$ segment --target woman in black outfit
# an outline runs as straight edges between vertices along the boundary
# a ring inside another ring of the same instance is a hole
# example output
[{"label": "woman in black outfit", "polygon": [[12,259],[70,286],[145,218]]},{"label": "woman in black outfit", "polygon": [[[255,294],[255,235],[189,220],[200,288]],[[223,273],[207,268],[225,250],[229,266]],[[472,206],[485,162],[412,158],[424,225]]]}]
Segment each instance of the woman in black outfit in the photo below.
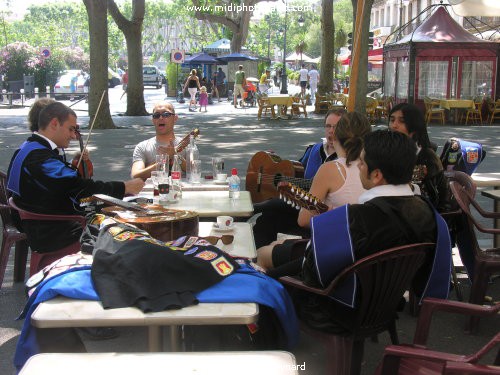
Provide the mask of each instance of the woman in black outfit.
[{"label": "woman in black outfit", "polygon": [[432,145],[429,138],[423,114],[419,108],[413,104],[401,103],[394,106],[390,112],[389,117],[389,127],[391,130],[401,132],[412,138],[417,144],[417,164],[414,175],[414,181],[421,189],[422,195],[429,199],[439,212],[447,211],[449,208],[449,190],[447,181],[444,175],[443,166]]}]

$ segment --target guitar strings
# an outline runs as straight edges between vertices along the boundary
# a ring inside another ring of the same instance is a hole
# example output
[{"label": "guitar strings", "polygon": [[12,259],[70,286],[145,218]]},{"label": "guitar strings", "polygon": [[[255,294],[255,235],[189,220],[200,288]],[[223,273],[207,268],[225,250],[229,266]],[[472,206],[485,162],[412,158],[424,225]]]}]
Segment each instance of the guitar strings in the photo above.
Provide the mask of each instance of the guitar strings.
[{"label": "guitar strings", "polygon": [[[278,179],[281,181],[291,182],[295,184],[300,184],[300,183],[304,184],[304,186],[310,185],[312,181],[308,179],[300,178],[285,176],[280,176],[265,174],[261,174],[260,177],[260,181],[263,182],[272,182]],[[257,176],[257,180],[259,180],[258,174]]]}]

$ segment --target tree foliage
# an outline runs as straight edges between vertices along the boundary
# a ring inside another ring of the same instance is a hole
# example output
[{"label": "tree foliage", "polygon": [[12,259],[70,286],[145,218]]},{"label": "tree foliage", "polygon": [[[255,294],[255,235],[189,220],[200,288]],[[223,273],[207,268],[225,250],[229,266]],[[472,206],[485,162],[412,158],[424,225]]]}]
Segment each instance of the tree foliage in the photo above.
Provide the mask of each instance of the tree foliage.
[{"label": "tree foliage", "polygon": [[[228,33],[227,37],[231,40],[230,52],[241,52],[242,47],[246,42],[248,36],[250,21],[254,11],[256,4],[265,0],[191,0],[193,7],[191,10],[197,19],[210,22],[215,28],[215,25],[225,28]],[[266,0],[268,1],[278,1],[276,0]]]}]

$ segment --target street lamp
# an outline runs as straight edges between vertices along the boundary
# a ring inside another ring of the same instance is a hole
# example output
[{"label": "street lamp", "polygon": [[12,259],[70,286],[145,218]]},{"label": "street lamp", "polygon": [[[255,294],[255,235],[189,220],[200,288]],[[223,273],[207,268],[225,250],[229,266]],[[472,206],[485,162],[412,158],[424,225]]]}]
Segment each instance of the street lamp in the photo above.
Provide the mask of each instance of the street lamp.
[{"label": "street lamp", "polygon": [[268,23],[268,33],[267,38],[268,44],[268,48],[267,55],[269,61],[270,59],[270,35],[271,29],[270,20],[270,16],[268,15],[266,15],[265,18]]},{"label": "street lamp", "polygon": [[301,14],[298,20],[299,27],[303,27],[305,23],[305,21],[302,15]]}]

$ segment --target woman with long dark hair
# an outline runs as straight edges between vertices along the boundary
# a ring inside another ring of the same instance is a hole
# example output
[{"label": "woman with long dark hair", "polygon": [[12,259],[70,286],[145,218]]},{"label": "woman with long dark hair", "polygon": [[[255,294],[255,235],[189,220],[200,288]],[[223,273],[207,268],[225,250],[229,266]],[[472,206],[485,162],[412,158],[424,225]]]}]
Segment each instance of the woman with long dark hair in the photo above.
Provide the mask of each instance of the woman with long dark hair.
[{"label": "woman with long dark hair", "polygon": [[414,182],[420,187],[422,195],[428,198],[438,211],[445,211],[448,209],[449,197],[448,185],[444,173],[442,164],[433,147],[429,138],[423,113],[418,107],[412,104],[405,103],[401,103],[394,106],[391,110],[389,116],[389,129],[405,134],[414,140],[417,145],[417,164],[414,174]]}]

